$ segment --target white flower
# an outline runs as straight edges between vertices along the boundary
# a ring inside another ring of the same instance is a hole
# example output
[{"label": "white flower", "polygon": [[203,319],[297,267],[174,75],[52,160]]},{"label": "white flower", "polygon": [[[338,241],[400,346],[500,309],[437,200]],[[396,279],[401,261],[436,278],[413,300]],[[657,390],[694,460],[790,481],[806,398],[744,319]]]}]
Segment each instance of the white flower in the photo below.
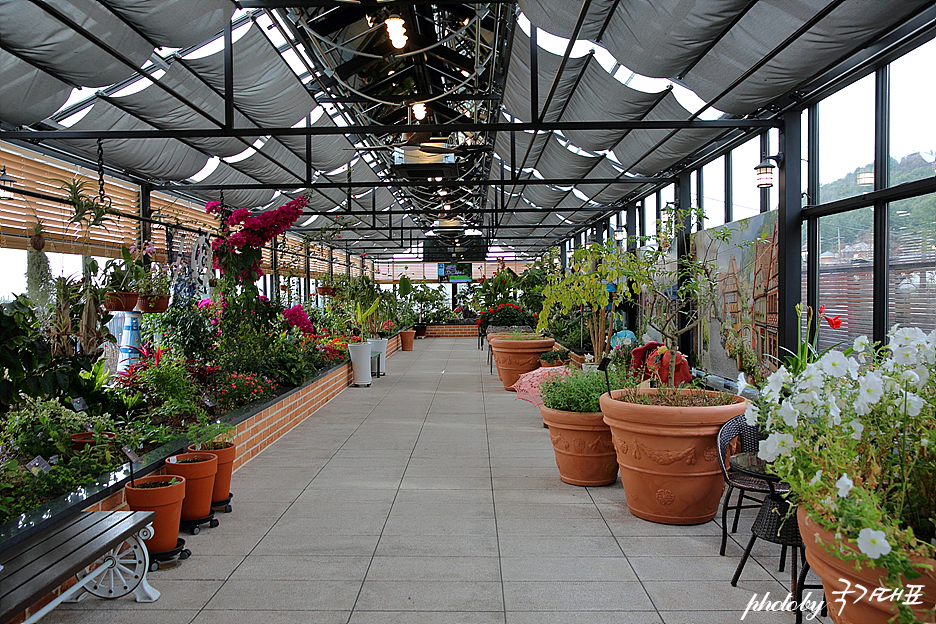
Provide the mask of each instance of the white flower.
[{"label": "white flower", "polygon": [[789,400],[782,405],[778,411],[778,414],[787,426],[793,428],[797,427],[798,423],[798,413],[792,406]]},{"label": "white flower", "polygon": [[823,473],[823,471],[822,470],[818,470],[814,476],[810,481],[809,484],[812,485],[816,485],[820,480]]},{"label": "white flower", "polygon": [[918,366],[913,370],[917,375],[918,379],[917,386],[917,390],[922,390],[926,386],[929,381],[930,377],[930,373],[928,368],[924,366]]},{"label": "white flower", "polygon": [[849,478],[847,474],[844,474],[836,481],[835,486],[838,491],[838,496],[843,498],[847,497],[853,487],[853,481]]},{"label": "white flower", "polygon": [[759,409],[753,402],[748,402],[745,411],[745,417],[747,425],[753,427],[757,425],[758,418],[759,414]]},{"label": "white flower", "polygon": [[869,528],[862,528],[856,541],[860,551],[873,560],[891,553],[891,546],[887,540],[884,531],[876,530]]},{"label": "white flower", "polygon": [[906,393],[906,409],[907,415],[914,417],[918,416],[921,412],[925,402],[922,398],[912,393]]},{"label": "white flower", "polygon": [[784,385],[790,383],[792,379],[791,375],[784,366],[780,366],[777,370],[768,377],[766,387],[767,392],[778,397]]},{"label": "white flower", "polygon": [[928,448],[930,441],[928,438],[922,438],[920,442],[921,446],[924,448]]},{"label": "white flower", "polygon": [[781,455],[790,455],[794,445],[794,438],[792,434],[782,433],[777,435],[777,445]]},{"label": "white flower", "polygon": [[856,419],[854,419],[849,423],[853,429],[853,432],[850,437],[855,440],[860,440],[865,427],[863,423]]},{"label": "white flower", "polygon": [[872,371],[863,376],[859,380],[859,400],[869,405],[876,403],[883,395],[884,389],[883,384],[883,380],[880,374]]},{"label": "white flower", "polygon": [[853,347],[853,352],[856,354],[863,353],[871,347],[871,343],[867,336],[859,336],[854,340]]},{"label": "white flower", "polygon": [[824,385],[823,372],[818,363],[810,363],[805,366],[803,371],[797,379],[797,387],[804,391],[819,391]]},{"label": "white flower", "polygon": [[848,371],[848,358],[841,352],[832,350],[823,355],[818,364],[822,371],[826,374],[836,378],[842,378]]},{"label": "white flower", "polygon": [[740,372],[738,376],[737,384],[738,386],[737,395],[741,396],[748,385],[746,381],[745,374],[744,372]]},{"label": "white flower", "polygon": [[841,424],[841,410],[837,402],[833,400],[828,403],[829,410],[828,415],[830,426],[837,426]]},{"label": "white flower", "polygon": [[770,434],[766,439],[759,442],[759,449],[757,455],[757,457],[764,460],[764,461],[771,462],[778,458],[780,454],[779,447],[777,441],[777,434]]},{"label": "white flower", "polygon": [[859,362],[853,358],[847,358],[847,371],[850,378],[857,381],[860,368]]},{"label": "white flower", "polygon": [[916,364],[916,357],[918,349],[915,345],[894,345],[891,342],[890,348],[892,349],[893,353],[892,357],[894,362],[901,365],[912,365]]},{"label": "white flower", "polygon": [[927,338],[926,334],[921,329],[914,327],[903,327],[895,326],[895,329],[890,332],[891,340],[891,344],[895,343],[901,345],[916,344],[925,342]]}]

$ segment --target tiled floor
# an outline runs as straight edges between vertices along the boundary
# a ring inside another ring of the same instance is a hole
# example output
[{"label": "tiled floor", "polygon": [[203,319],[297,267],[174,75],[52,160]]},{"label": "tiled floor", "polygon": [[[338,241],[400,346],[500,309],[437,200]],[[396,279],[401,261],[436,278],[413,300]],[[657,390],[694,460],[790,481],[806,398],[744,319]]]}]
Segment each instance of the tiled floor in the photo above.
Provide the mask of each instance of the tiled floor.
[{"label": "tiled floor", "polygon": [[[417,340],[414,352],[398,352],[389,359],[389,374],[368,388],[350,388],[234,474],[234,513],[220,516],[221,526],[187,538],[192,558],[151,574],[151,584],[163,593],[158,602],[142,606],[127,598],[114,601],[88,599],[76,605],[61,605],[44,623],[118,624],[719,624],[739,621],[753,595],[785,598],[790,576],[775,570],[780,547],[759,543],[736,589],[728,584],[749,534],[750,515],[729,545],[727,557],[718,556],[720,528],[714,522],[685,528],[639,521],[628,512],[620,484],[599,488],[581,488],[560,482],[551,445],[536,408],[505,391],[473,339]],[[749,613],[743,622],[793,624],[792,613]]]}]

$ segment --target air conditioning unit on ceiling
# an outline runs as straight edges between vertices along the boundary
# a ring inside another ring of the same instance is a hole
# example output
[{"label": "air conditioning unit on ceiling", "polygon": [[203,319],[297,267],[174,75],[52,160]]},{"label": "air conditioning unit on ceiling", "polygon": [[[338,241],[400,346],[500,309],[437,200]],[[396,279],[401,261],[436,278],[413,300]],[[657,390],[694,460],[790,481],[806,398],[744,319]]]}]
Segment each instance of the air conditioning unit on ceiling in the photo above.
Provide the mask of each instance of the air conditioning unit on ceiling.
[{"label": "air conditioning unit on ceiling", "polygon": [[403,147],[394,150],[394,163],[392,167],[393,172],[402,177],[413,180],[434,178],[453,179],[458,177],[458,165],[453,154],[438,154],[425,152],[415,147]]}]

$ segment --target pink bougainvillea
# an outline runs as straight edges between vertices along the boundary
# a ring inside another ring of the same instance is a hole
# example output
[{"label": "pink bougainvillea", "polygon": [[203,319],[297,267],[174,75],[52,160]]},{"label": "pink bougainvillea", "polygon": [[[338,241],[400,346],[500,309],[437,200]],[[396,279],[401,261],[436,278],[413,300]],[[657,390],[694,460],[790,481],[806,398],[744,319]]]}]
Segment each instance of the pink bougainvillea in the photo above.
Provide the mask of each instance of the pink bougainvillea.
[{"label": "pink bougainvillea", "polygon": [[314,335],[314,328],[307,314],[301,305],[298,304],[283,311],[283,315],[290,326],[298,328],[302,332],[307,335]]}]

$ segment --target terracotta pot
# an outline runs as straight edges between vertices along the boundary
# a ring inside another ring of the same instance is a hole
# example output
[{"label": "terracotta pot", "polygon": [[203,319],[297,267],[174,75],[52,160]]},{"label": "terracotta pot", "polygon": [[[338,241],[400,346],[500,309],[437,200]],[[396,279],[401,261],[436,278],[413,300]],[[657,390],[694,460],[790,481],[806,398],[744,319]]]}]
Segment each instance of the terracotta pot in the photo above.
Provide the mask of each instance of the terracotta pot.
[{"label": "terracotta pot", "polygon": [[562,411],[540,406],[543,422],[548,426],[561,480],[566,483],[582,486],[602,486],[614,483],[617,478],[618,466],[610,429],[604,421],[601,413],[586,413]]},{"label": "terracotta pot", "polygon": [[[218,458],[214,453],[200,452],[179,454],[166,459],[165,470],[167,474],[185,477],[187,485],[181,512],[181,520],[195,520],[207,517],[210,514],[215,477],[217,472]],[[184,460],[199,459],[203,460],[189,463]]]},{"label": "terracotta pot", "polygon": [[566,363],[560,361],[550,362],[545,362],[541,360],[539,360],[540,367],[557,367],[566,365],[564,364]]},{"label": "terracotta pot", "polygon": [[140,294],[138,300],[138,306],[140,310],[145,313],[158,313],[165,312],[168,308],[170,299],[170,295],[146,295]]},{"label": "terracotta pot", "polygon": [[[94,432],[79,432],[81,433],[70,434],[72,446],[76,451],[80,451],[86,447],[95,445]],[[102,432],[104,436],[110,440],[116,439],[116,433],[112,432]]]},{"label": "terracotta pot", "polygon": [[140,488],[141,484],[170,481],[173,477],[165,475],[151,475],[134,479],[134,487],[129,483],[124,485],[125,500],[132,511],[154,511],[156,515],[153,521],[154,536],[144,542],[150,553],[165,552],[176,548],[182,505],[186,490],[186,480],[182,477],[177,477],[178,483],[170,486],[154,488]]},{"label": "terracotta pot", "polygon": [[[722,424],[745,411],[746,401],[739,396],[729,405],[708,407],[673,407],[636,404],[614,400],[625,391],[615,389],[610,396],[606,393],[599,398],[605,422],[610,426],[621,472],[621,479],[629,509],[637,517],[659,523],[681,525],[705,523],[717,514],[724,485],[717,454],[717,434]],[[719,393],[699,390],[680,390],[681,393],[702,393],[712,395]],[[657,394],[657,389],[645,389],[640,394]]]},{"label": "terracotta pot", "polygon": [[[215,477],[212,495],[212,503],[223,501],[229,498],[231,481],[233,469],[233,463],[237,455],[237,449],[235,444],[231,443],[227,443],[221,448],[211,448],[212,444],[205,451],[217,456],[217,471]],[[196,453],[203,452],[196,449],[194,445],[189,445],[186,450],[190,453]]]},{"label": "terracotta pot", "polygon": [[330,296],[334,296],[335,292],[333,287],[324,286],[320,286],[316,288],[316,293],[319,295]]},{"label": "terracotta pot", "polygon": [[139,296],[137,292],[111,291],[106,293],[103,305],[105,309],[111,312],[122,311],[131,311],[136,307]]},{"label": "terracotta pot", "polygon": [[[896,606],[895,602],[871,599],[872,590],[883,586],[880,578],[886,575],[884,570],[862,564],[862,570],[855,570],[855,562],[846,562],[827,553],[822,544],[835,542],[834,534],[809,518],[805,509],[801,506],[797,510],[797,519],[806,554],[806,558],[812,570],[820,577],[827,600],[832,600],[828,605],[829,614],[834,624],[885,624],[896,612],[896,608],[892,613],[891,608]],[[927,613],[919,609],[926,607],[931,608],[936,602],[936,560],[911,556],[911,562],[929,564],[934,569],[921,571],[924,575],[911,581],[904,579],[904,584],[923,585],[920,606],[915,608],[916,615],[922,621],[931,622],[932,612]],[[863,597],[856,584],[869,589]],[[851,594],[835,593],[851,589]],[[835,598],[845,597],[844,605]]]},{"label": "terracotta pot", "polygon": [[415,330],[404,330],[400,332],[401,350],[404,351],[412,351],[413,349],[415,334],[416,334]]},{"label": "terracotta pot", "polygon": [[510,388],[518,379],[520,374],[534,370],[539,367],[539,354],[551,350],[555,340],[551,338],[528,340],[510,340],[500,337],[491,339],[489,335],[489,342],[497,368],[499,377],[504,385],[505,390],[514,391]]}]

